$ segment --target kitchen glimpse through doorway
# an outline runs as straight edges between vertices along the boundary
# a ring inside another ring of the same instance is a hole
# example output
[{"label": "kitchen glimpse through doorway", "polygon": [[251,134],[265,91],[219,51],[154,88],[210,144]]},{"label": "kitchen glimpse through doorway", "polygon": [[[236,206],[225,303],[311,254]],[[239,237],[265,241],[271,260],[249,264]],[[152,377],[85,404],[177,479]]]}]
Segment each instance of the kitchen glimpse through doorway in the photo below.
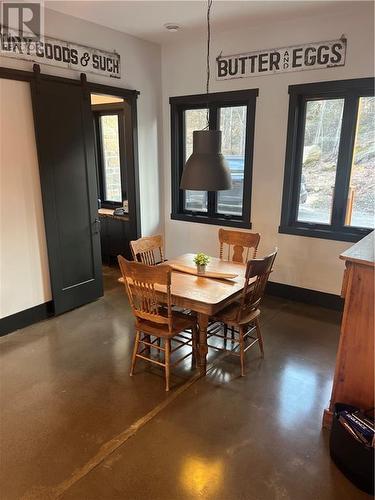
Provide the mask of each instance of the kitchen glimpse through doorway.
[{"label": "kitchen glimpse through doorway", "polygon": [[100,92],[91,92],[90,96],[95,142],[96,173],[98,196],[98,225],[100,229],[101,251],[104,277],[113,274],[114,270],[110,267],[117,267],[117,255],[121,254],[127,258],[130,258],[129,242],[139,236],[138,177],[137,166],[134,158],[135,108],[135,99],[114,94],[107,94]]}]

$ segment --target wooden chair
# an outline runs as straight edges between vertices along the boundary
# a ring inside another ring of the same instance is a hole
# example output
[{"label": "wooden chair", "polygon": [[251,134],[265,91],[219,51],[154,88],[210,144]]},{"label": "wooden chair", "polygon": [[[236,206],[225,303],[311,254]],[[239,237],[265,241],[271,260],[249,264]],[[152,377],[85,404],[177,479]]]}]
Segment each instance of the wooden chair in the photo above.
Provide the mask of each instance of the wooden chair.
[{"label": "wooden chair", "polygon": [[[133,352],[130,375],[133,375],[137,359],[140,358],[165,368],[166,390],[169,391],[170,367],[175,366],[193,353],[196,360],[197,338],[197,325],[194,317],[172,310],[171,291],[171,269],[168,265],[150,266],[140,263],[127,261],[124,257],[118,255],[118,260],[133,313],[136,321],[136,335]],[[180,358],[171,365],[171,354],[185,346],[192,346],[192,351]],[[155,285],[160,285],[167,288],[167,304],[159,304]],[[151,354],[151,349],[156,349],[158,353],[164,352],[164,362],[153,358]],[[188,329],[192,331],[192,339],[181,336],[181,332]],[[171,340],[179,344],[172,349]],[[138,349],[142,345],[144,349]]]},{"label": "wooden chair", "polygon": [[156,236],[144,237],[130,242],[130,246],[133,258],[136,262],[141,262],[148,265],[155,265],[164,262],[163,238],[162,235],[154,235]]},{"label": "wooden chair", "polygon": [[[224,351],[226,349],[228,339],[232,345],[231,353],[240,357],[241,367],[241,375],[244,376],[244,356],[248,349],[258,341],[262,357],[264,356],[263,342],[259,322],[260,309],[259,308],[270,273],[277,253],[277,248],[275,251],[266,257],[261,259],[253,259],[248,261],[245,276],[245,283],[241,298],[238,302],[231,304],[218,313],[213,319],[224,324],[224,334],[213,333],[209,337],[219,337],[224,339]],[[230,338],[227,336],[228,326],[232,328],[232,332],[237,334]],[[210,346],[217,349],[219,348],[215,346]],[[239,346],[239,353],[236,352]]]},{"label": "wooden chair", "polygon": [[[255,258],[260,239],[260,234],[240,231],[227,230],[220,228],[218,233],[220,245],[220,259],[224,259],[230,261],[243,263]],[[227,247],[224,253],[224,244]],[[245,256],[243,255],[245,250],[246,250]]]}]

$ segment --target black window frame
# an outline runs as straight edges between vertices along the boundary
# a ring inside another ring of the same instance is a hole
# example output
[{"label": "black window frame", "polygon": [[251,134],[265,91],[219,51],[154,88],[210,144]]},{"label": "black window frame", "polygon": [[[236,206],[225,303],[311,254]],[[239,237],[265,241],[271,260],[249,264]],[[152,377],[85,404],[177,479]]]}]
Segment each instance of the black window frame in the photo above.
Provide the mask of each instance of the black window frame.
[{"label": "black window frame", "polygon": [[[289,108],[286,151],[281,218],[279,233],[312,237],[342,241],[356,242],[371,232],[374,228],[361,228],[353,226],[345,226],[345,219],[356,131],[359,97],[374,96],[374,88],[375,78],[366,78],[321,82],[289,86]],[[344,106],[333,199],[331,224],[325,224],[309,222],[302,222],[297,220],[302,168],[302,163],[306,102],[313,99],[329,99],[344,98]]]},{"label": "black window frame", "polygon": [[[258,95],[258,88],[245,90],[174,97],[169,98],[171,115],[171,136],[172,206],[171,219],[191,222],[243,228],[251,228],[251,198],[255,121],[256,99]],[[246,121],[246,130],[243,197],[242,216],[221,214],[217,212],[217,192],[207,192],[207,212],[191,211],[186,210],[184,206],[184,190],[180,190],[180,182],[184,165],[185,156],[184,145],[184,111],[192,109],[209,108],[209,128],[213,130],[217,129],[219,122],[219,108],[241,106],[247,106]]]},{"label": "black window frame", "polygon": [[[98,189],[99,196],[101,201],[101,206],[104,208],[114,209],[123,206],[123,200],[126,200],[128,195],[126,187],[127,183],[126,161],[127,153],[125,134],[125,114],[124,105],[121,103],[92,105],[92,109],[94,118],[94,126],[96,142],[96,154]],[[122,201],[118,202],[111,200],[107,200],[105,197],[104,181],[105,175],[104,169],[103,152],[100,125],[100,116],[117,115],[118,117],[119,142],[120,164],[121,191]]]}]

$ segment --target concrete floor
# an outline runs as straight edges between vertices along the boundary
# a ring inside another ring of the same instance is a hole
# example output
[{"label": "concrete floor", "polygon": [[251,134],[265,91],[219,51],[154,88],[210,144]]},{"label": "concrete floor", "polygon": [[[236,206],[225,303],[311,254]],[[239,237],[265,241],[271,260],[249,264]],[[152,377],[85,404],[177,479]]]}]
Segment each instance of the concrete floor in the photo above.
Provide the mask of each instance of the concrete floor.
[{"label": "concrete floor", "polygon": [[123,499],[171,500],[198,499],[238,500],[365,499],[370,497],[356,489],[331,463],[328,451],[328,433],[321,429],[322,412],[329,400],[341,315],[332,311],[269,297],[264,300],[261,319],[266,355],[262,361],[256,346],[247,356],[247,377],[240,378],[238,359],[209,352],[210,371],[205,378],[199,379],[189,361],[172,374],[172,392],[165,394],[162,372],[156,367],[149,367],[140,361],[133,379],[128,376],[133,334],[132,320],[123,288],[117,284],[115,270],[105,268],[105,296],[96,302],[63,315],[20,330],[1,339],[1,500],[58,498],[82,500]]}]

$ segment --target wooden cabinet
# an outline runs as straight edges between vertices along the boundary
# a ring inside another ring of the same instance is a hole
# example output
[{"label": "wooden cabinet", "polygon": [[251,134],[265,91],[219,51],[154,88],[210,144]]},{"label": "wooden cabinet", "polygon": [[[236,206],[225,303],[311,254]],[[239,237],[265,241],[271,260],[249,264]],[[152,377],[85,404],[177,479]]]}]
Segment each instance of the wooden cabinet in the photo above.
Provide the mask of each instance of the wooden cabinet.
[{"label": "wooden cabinet", "polygon": [[324,411],[323,420],[323,426],[330,428],[334,403],[339,402],[350,404],[365,409],[374,408],[374,231],[340,256],[345,262],[345,269],[342,290],[342,294],[345,299],[345,304],[341,328],[341,332],[331,397],[329,408]]},{"label": "wooden cabinet", "polygon": [[[117,216],[117,217],[99,212],[101,227],[100,231],[101,237],[101,242],[102,260],[104,264],[109,264],[117,260],[117,255],[123,255],[126,259],[131,259],[131,254],[129,244],[131,238],[130,233],[130,226],[129,219],[125,216]],[[105,209],[101,209],[102,212]]]}]

